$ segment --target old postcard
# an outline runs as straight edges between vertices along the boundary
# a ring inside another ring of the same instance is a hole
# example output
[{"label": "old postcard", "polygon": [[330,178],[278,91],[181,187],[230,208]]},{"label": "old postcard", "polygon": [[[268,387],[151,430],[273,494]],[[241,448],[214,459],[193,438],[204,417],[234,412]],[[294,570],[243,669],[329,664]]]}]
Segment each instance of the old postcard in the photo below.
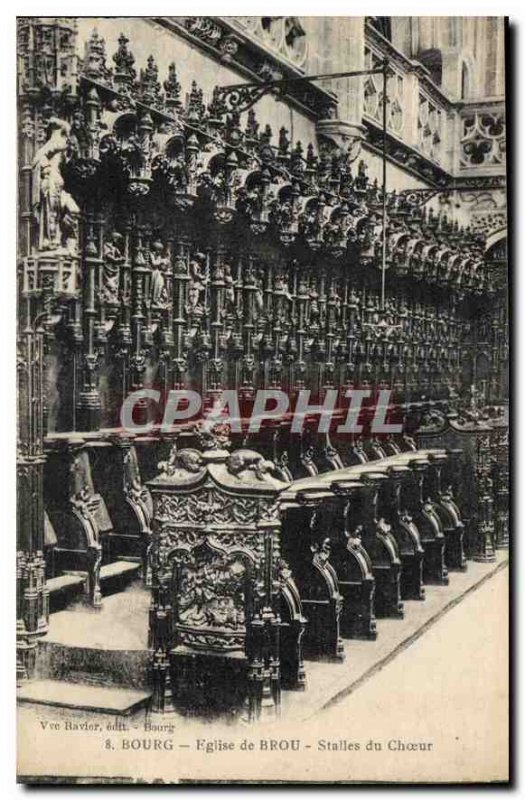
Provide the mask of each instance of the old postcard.
[{"label": "old postcard", "polygon": [[506,783],[509,779],[508,577],[509,539],[509,416],[505,52],[507,23],[503,17],[31,17],[17,18],[18,92],[18,461],[17,630],[18,780],[23,783]]}]

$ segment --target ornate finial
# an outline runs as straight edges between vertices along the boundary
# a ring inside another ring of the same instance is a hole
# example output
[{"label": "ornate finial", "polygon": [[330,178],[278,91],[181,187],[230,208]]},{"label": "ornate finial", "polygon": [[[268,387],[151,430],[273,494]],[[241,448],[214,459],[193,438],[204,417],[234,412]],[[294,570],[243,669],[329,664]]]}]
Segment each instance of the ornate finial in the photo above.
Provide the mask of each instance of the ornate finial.
[{"label": "ornate finial", "polygon": [[226,125],[226,138],[228,142],[234,145],[239,145],[242,139],[242,134],[240,128],[240,114],[236,111],[234,111],[228,115]]},{"label": "ornate finial", "polygon": [[264,130],[260,135],[260,140],[261,144],[266,145],[270,145],[271,141],[273,135],[271,127],[267,123]]},{"label": "ornate finial", "polygon": [[278,147],[279,151],[279,155],[283,156],[287,156],[290,144],[290,141],[288,137],[288,131],[284,126],[280,128],[279,134]]},{"label": "ornate finial", "polygon": [[227,112],[227,108],[222,94],[218,86],[216,86],[213,91],[211,103],[208,106],[208,114],[211,123],[223,125],[223,118]]},{"label": "ornate finial", "polygon": [[358,166],[358,174],[356,177],[354,184],[356,190],[361,192],[366,191],[368,184],[369,180],[367,175],[368,167],[364,160],[360,160]]},{"label": "ornate finial", "polygon": [[291,157],[291,169],[293,173],[303,172],[305,168],[304,160],[303,155],[303,146],[299,140],[293,150]]},{"label": "ornate finial", "polygon": [[175,63],[171,62],[168,68],[168,77],[164,82],[163,86],[165,93],[166,103],[168,107],[179,107],[181,104],[180,98],[181,92],[181,86],[177,78],[176,67]]},{"label": "ornate finial", "polygon": [[307,147],[307,153],[306,160],[308,169],[315,169],[317,162],[317,157],[315,154],[314,148],[312,143],[309,143]]},{"label": "ornate finial", "polygon": [[330,168],[330,153],[329,149],[325,146],[321,146],[319,153],[317,174],[319,182],[323,183],[327,180]]},{"label": "ornate finial", "polygon": [[248,111],[246,128],[245,132],[246,138],[257,140],[258,136],[259,125],[256,120],[255,110],[251,109]]},{"label": "ornate finial", "polygon": [[142,101],[147,105],[156,106],[162,105],[161,87],[158,78],[158,68],[153,56],[149,55],[147,62],[147,67],[140,71],[140,96]]},{"label": "ornate finial", "polygon": [[106,65],[106,59],[105,40],[99,36],[97,29],[95,28],[85,46],[85,55],[83,65],[83,73],[88,77],[97,80],[109,80],[111,76],[111,72]]},{"label": "ornate finial", "polygon": [[133,54],[129,51],[127,46],[129,41],[125,35],[121,33],[118,40],[118,47],[117,51],[113,56],[113,60],[116,66],[115,79],[117,83],[126,86],[134,81],[136,77],[136,71],[133,66],[135,61]]},{"label": "ornate finial", "polygon": [[199,122],[203,121],[205,113],[205,107],[203,101],[203,94],[202,89],[199,88],[195,80],[193,80],[190,93],[187,97],[186,108],[186,119],[190,122]]}]

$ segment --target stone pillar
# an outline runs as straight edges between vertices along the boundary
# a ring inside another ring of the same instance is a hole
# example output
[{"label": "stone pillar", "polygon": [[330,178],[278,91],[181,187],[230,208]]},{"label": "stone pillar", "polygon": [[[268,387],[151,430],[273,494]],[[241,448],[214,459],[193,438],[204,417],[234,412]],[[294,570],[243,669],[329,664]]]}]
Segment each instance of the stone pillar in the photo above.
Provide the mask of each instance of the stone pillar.
[{"label": "stone pillar", "polygon": [[404,121],[403,139],[413,147],[418,147],[418,128],[419,106],[419,78],[416,73],[405,74],[404,81],[404,100],[403,105]]},{"label": "stone pillar", "polygon": [[477,553],[473,556],[473,561],[484,562],[494,562],[496,559],[495,548],[494,489],[491,473],[491,436],[481,436],[478,442],[476,471],[477,487]]},{"label": "stone pillar", "polygon": [[[316,31],[309,49],[315,49],[316,45],[326,48],[316,60],[317,70],[324,73],[350,71],[358,71],[364,69],[365,17],[326,17],[321,21],[315,18]],[[364,89],[364,77],[349,77],[333,79],[322,84],[337,95],[338,101],[337,115],[336,119],[320,120],[317,124],[318,136],[326,137],[338,147],[348,152],[352,161],[358,156],[364,131],[362,124]]]},{"label": "stone pillar", "polygon": [[[19,187],[18,292],[19,326],[17,334],[17,379],[18,413],[17,464],[17,680],[33,677],[39,637],[46,633],[48,620],[48,594],[45,581],[43,475],[45,459],[43,444],[45,433],[45,392],[44,379],[45,341],[57,319],[57,294],[73,296],[76,288],[77,260],[71,215],[74,215],[74,202],[69,203],[68,233],[61,225],[62,219],[54,205],[53,180],[59,181],[60,160],[66,148],[68,125],[59,118],[63,107],[74,91],[76,72],[75,40],[76,28],[72,19],[28,17],[17,20],[18,91],[19,107]],[[48,214],[40,213],[47,191],[49,195]],[[65,191],[60,198],[60,203],[70,199]],[[45,169],[47,183],[40,181]]]},{"label": "stone pillar", "polygon": [[84,349],[82,357],[82,378],[78,397],[77,416],[77,425],[79,430],[84,431],[96,430],[100,427],[101,409],[101,400],[98,385],[97,369],[99,337],[102,332],[97,326],[97,311],[96,307],[97,287],[97,276],[102,260],[102,222],[93,215],[87,220],[83,264],[83,271],[84,279],[83,283],[84,297],[83,311],[84,323]]}]

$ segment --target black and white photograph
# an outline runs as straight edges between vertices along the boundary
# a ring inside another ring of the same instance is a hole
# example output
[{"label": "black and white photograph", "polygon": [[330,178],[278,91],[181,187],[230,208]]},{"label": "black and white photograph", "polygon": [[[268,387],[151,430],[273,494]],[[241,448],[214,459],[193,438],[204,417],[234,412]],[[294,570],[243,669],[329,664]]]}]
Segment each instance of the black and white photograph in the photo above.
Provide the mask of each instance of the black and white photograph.
[{"label": "black and white photograph", "polygon": [[16,351],[17,443],[16,636],[17,780],[21,784],[509,784],[509,423],[509,298],[506,97],[510,19],[503,16],[308,16],[303,16],[17,16],[16,21],[16,143],[5,156],[17,177]]}]

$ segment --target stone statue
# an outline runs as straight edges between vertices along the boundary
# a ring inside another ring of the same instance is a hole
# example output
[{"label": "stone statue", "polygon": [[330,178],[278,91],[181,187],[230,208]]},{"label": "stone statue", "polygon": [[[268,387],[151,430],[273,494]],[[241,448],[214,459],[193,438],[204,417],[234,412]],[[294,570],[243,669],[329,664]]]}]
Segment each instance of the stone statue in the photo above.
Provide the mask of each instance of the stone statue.
[{"label": "stone statue", "polygon": [[78,245],[76,218],[79,213],[79,209],[74,199],[63,188],[64,182],[61,172],[61,167],[68,142],[70,127],[68,122],[52,117],[49,122],[49,134],[48,139],[35,155],[32,166],[33,175],[32,188],[32,210],[38,226],[38,237],[37,248],[39,252],[60,251],[71,254],[76,254]]},{"label": "stone statue", "polygon": [[309,327],[317,329],[319,325],[320,321],[320,315],[319,296],[314,287],[311,287],[309,291],[310,305],[309,303],[308,323]]},{"label": "stone statue", "polygon": [[254,295],[255,303],[255,320],[257,320],[263,315],[264,311],[264,292],[263,288],[264,282],[264,274],[262,270],[258,270],[255,274],[254,280],[254,284],[256,288]]},{"label": "stone statue", "polygon": [[289,288],[282,274],[278,274],[275,279],[274,286],[274,292],[284,296],[290,304],[293,302],[293,298],[290,292],[289,293]]},{"label": "stone statue", "polygon": [[110,304],[118,304],[119,300],[119,290],[120,266],[123,261],[122,248],[123,236],[115,230],[104,244],[103,290],[102,291],[103,299]]},{"label": "stone statue", "polygon": [[232,273],[231,266],[225,263],[224,268],[225,296],[226,312],[232,315],[235,311],[236,301],[235,294],[235,282]]},{"label": "stone statue", "polygon": [[169,266],[169,258],[165,255],[163,242],[159,241],[155,241],[152,246],[152,250],[150,258],[152,267],[150,294],[152,305],[165,306],[168,302],[168,297],[165,274]]},{"label": "stone statue", "polygon": [[206,273],[206,256],[201,253],[197,253],[191,261],[189,266],[190,276],[190,282],[188,290],[188,300],[189,312],[193,314],[198,313],[203,313],[204,309],[204,300],[208,279]]},{"label": "stone statue", "polygon": [[239,449],[230,455],[226,461],[226,468],[230,474],[237,476],[246,471],[252,471],[259,481],[264,479],[266,473],[272,474],[276,471],[276,467],[272,461],[265,460],[263,456],[257,452],[246,449]]}]

